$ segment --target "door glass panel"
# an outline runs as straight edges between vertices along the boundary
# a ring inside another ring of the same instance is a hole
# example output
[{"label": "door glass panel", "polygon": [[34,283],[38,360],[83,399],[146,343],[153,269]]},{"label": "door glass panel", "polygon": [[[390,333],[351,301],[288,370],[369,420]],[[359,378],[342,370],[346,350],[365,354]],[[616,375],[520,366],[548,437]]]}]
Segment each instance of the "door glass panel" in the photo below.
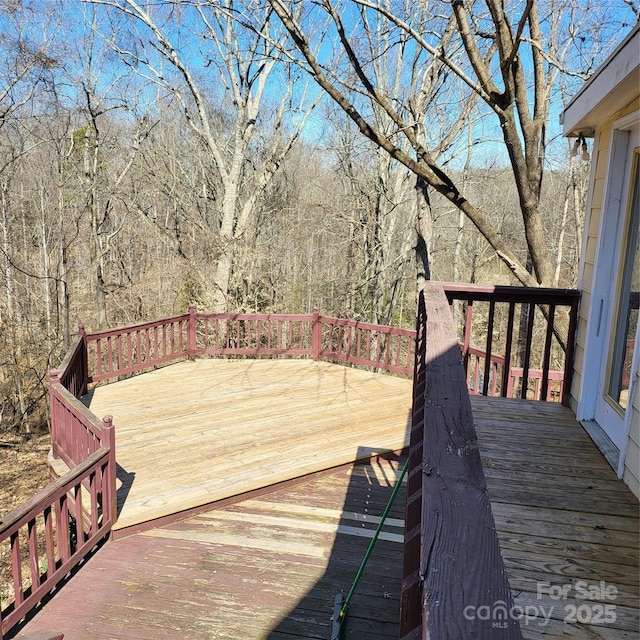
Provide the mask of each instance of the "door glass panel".
[{"label": "door glass panel", "polygon": [[640,153],[636,150],[630,187],[630,207],[625,237],[623,241],[624,250],[621,275],[618,312],[615,317],[612,357],[609,380],[608,394],[623,411],[627,407],[628,393],[637,326],[640,291],[640,250],[639,245],[640,207],[640,172],[639,163]]}]

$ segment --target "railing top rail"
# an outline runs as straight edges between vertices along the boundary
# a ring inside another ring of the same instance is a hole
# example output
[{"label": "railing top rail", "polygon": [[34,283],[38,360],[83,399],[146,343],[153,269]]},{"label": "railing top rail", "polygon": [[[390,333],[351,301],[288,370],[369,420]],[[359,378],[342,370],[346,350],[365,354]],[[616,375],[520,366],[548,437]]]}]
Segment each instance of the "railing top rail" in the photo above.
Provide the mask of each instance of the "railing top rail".
[{"label": "railing top rail", "polygon": [[[314,313],[300,314],[278,313],[219,313],[196,312],[196,318],[203,319],[238,320],[285,321],[311,321],[316,317]],[[185,313],[151,321],[90,332],[85,335],[88,340],[92,340],[109,337],[128,332],[145,329],[189,318],[189,314]],[[339,323],[345,326],[354,326],[370,329],[383,328],[405,333],[412,336],[415,330],[407,328],[378,324],[356,320],[343,319],[319,314],[317,318],[321,321]]]},{"label": "railing top rail", "polygon": [[189,314],[185,313],[156,320],[108,329],[91,332],[86,334],[86,340],[93,340],[110,337],[134,331],[143,330],[183,320],[187,320],[189,318]]},{"label": "railing top rail", "polygon": [[326,316],[321,315],[319,318],[320,322],[329,322],[336,325],[363,329],[368,330],[388,330],[388,332],[411,337],[415,337],[415,329],[411,329],[402,327],[398,327],[390,325],[384,325],[356,320],[341,319],[336,317]]},{"label": "railing top rail", "polygon": [[280,321],[288,320],[299,321],[311,321],[314,317],[314,313],[306,314],[270,313],[252,313],[248,312],[236,313],[229,313],[197,312],[195,317],[205,319],[238,320],[243,320]]},{"label": "railing top rail", "polygon": [[534,302],[542,304],[564,304],[569,305],[580,298],[580,291],[576,289],[538,287],[529,287],[498,285],[488,285],[444,282],[440,283],[448,299],[475,300],[483,300],[499,302]]},{"label": "railing top rail", "polygon": [[68,471],[67,473],[48,485],[47,487],[18,507],[4,516],[0,523],[0,540],[26,524],[40,513],[43,505],[50,505],[58,498],[65,494],[75,483],[77,478],[85,473],[102,460],[109,454],[109,448],[101,447],[76,466]]},{"label": "railing top rail", "polygon": [[[447,638],[447,632],[460,627],[460,611],[500,601],[510,610],[513,600],[497,536],[480,456],[471,407],[453,319],[441,283],[427,282],[423,290],[425,315],[420,318],[419,335],[425,337],[424,357],[416,360],[412,422],[422,433],[412,433],[408,487],[407,521],[420,530],[419,553],[406,557],[405,578],[418,574],[425,577],[418,594],[409,595],[410,580],[403,580],[403,621],[400,634],[404,640],[422,637]],[[475,617],[464,622],[469,637],[479,640],[522,640],[519,622],[512,618],[499,633],[490,625]],[[416,496],[408,492],[416,477]],[[420,510],[418,519],[412,510]]]}]

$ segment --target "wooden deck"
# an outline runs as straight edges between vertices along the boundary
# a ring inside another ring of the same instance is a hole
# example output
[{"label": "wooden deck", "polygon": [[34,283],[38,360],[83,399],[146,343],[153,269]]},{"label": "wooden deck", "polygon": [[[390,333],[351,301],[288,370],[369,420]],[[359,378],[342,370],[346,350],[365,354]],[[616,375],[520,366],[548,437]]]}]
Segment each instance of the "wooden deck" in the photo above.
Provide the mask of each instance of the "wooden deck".
[{"label": "wooden deck", "polygon": [[98,387],[84,400],[96,416],[112,415],[116,431],[116,457],[118,465],[118,518],[114,530],[121,530],[159,518],[349,462],[378,451],[400,451],[407,443],[407,425],[411,401],[411,380],[310,360],[237,360],[203,359],[173,365],[118,382]]},{"label": "wooden deck", "polygon": [[[63,630],[66,640],[155,639],[162,638],[276,640],[329,637],[333,598],[339,589],[347,591],[402,462],[393,456],[320,472],[288,485],[105,544],[22,630]],[[526,640],[557,639],[636,640],[639,629],[639,526],[637,501],[615,475],[568,409],[555,404],[475,397],[472,402],[482,458],[503,555]],[[293,361],[243,362],[221,363],[227,374],[219,383],[202,383],[201,395],[214,390],[221,401],[235,389],[249,401],[229,414],[216,408],[216,421],[183,392],[166,399],[178,410],[186,401],[193,426],[191,441],[195,485],[219,472],[219,455],[231,455],[233,433],[241,440],[236,451],[275,463],[273,435],[283,433],[290,454],[278,463],[289,467],[295,459],[315,460],[318,455],[339,450],[330,440],[331,420],[323,417],[318,436],[304,435],[301,426],[318,422],[310,398],[298,393],[297,384],[307,384],[307,395],[321,394],[317,408],[332,414],[338,430],[346,434],[358,424],[354,458],[374,448],[397,448],[393,441],[383,445],[373,426],[390,419],[392,392],[384,401],[365,400],[364,384],[351,379],[350,370],[319,367],[307,383]],[[396,639],[402,550],[402,494],[372,559],[348,618],[347,638]],[[133,424],[127,425],[125,411],[111,403],[118,436],[118,458],[125,469],[136,474],[127,501],[144,503],[144,497],[133,490],[147,468],[175,470],[189,462],[188,449],[167,461],[160,452],[168,439],[181,440],[167,428],[159,442],[144,446]],[[259,405],[268,424],[266,452],[238,427]],[[161,378],[177,370],[173,366],[137,379],[153,382],[154,390],[138,387],[122,397],[150,406]],[[271,394],[280,395],[280,408],[263,385],[269,368],[283,368],[285,381],[273,384]],[[210,452],[203,453],[202,432],[214,429],[214,423],[227,425]],[[156,411],[147,421],[158,439],[166,419]],[[356,398],[372,412],[360,421]],[[328,390],[330,380],[343,381],[339,389]],[[111,386],[129,388],[135,379]],[[251,381],[254,374],[262,381],[260,387]],[[395,428],[405,434],[401,418]],[[132,458],[124,460],[129,442]],[[373,376],[385,384],[389,376]],[[198,362],[175,367],[200,367]]]}]

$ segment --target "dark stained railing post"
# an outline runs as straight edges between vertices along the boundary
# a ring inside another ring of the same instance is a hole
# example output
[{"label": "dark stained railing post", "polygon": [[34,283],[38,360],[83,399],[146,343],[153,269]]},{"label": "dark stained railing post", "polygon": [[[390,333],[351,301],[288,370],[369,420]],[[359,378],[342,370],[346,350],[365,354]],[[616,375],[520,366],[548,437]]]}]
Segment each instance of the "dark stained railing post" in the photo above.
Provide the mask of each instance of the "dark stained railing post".
[{"label": "dark stained railing post", "polygon": [[103,510],[106,514],[106,517],[111,524],[115,523],[117,518],[117,501],[116,478],[116,460],[115,437],[115,430],[112,416],[108,415],[103,417],[102,421],[103,423],[102,427],[104,439],[101,446],[109,448],[108,461],[106,471],[106,481],[103,485],[103,499],[104,501]]},{"label": "dark stained railing post", "polygon": [[191,303],[188,308],[189,315],[187,329],[187,354],[190,360],[194,360],[196,355],[196,329],[197,317],[195,304]]},{"label": "dark stained railing post", "polygon": [[54,457],[59,457],[59,449],[60,435],[59,431],[61,428],[59,421],[58,413],[56,409],[55,392],[52,385],[59,384],[60,371],[54,368],[49,371],[49,393],[50,415],[52,446],[52,452]]},{"label": "dark stained railing post", "polygon": [[317,361],[319,359],[321,348],[321,326],[319,316],[319,311],[318,307],[314,307],[313,311],[312,326],[312,354],[313,360]]},{"label": "dark stained railing post", "polygon": [[565,364],[563,381],[562,396],[561,401],[564,406],[569,407],[571,400],[571,390],[573,375],[573,371],[575,352],[575,345],[579,306],[580,302],[579,298],[574,298],[571,305],[569,319],[569,323],[565,359]]}]

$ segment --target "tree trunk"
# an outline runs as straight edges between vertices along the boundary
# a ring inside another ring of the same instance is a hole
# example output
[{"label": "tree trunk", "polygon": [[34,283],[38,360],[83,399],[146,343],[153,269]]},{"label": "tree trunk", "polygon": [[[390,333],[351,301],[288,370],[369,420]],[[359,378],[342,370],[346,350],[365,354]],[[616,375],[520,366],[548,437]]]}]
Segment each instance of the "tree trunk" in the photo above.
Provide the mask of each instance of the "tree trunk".
[{"label": "tree trunk", "polygon": [[431,243],[433,231],[433,222],[431,205],[428,192],[428,185],[422,178],[417,177],[415,186],[416,206],[416,245],[415,249],[416,253],[417,279],[417,292],[423,289],[425,281],[431,280]]}]

